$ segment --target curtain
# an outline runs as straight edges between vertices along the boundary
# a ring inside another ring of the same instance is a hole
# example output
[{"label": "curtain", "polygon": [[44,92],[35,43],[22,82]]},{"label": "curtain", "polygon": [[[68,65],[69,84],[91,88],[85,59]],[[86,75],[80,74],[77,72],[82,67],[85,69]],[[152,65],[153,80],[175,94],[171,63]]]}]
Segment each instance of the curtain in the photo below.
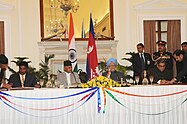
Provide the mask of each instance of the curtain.
[{"label": "curtain", "polygon": [[4,50],[5,52],[4,47],[5,47],[4,44],[4,22],[2,21],[0,21],[0,54],[4,54]]},{"label": "curtain", "polygon": [[152,55],[156,50],[156,21],[154,20],[147,20],[145,21],[144,22],[144,38],[145,52],[150,53]]},{"label": "curtain", "polygon": [[[170,20],[168,21],[167,30],[167,50],[171,52],[173,52],[177,49],[180,49],[181,47],[181,21],[179,20]],[[176,66],[174,66],[173,67],[174,76],[176,76]],[[176,65],[176,62],[174,61],[173,60],[174,64],[175,65]]]},{"label": "curtain", "polygon": [[173,52],[177,49],[180,49],[181,47],[181,24],[180,20],[170,20],[168,21],[167,30],[167,47],[168,51]]}]

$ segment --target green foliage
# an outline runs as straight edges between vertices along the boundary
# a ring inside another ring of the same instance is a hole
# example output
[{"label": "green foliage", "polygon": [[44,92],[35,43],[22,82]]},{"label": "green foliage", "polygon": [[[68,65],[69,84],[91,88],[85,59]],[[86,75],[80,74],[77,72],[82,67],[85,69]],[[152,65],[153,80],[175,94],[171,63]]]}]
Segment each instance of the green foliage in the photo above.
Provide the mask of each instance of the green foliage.
[{"label": "green foliage", "polygon": [[[135,53],[135,52],[130,52],[126,53],[126,55],[130,55],[130,57],[128,58],[122,58],[122,60],[125,60],[131,63],[131,65],[125,67],[127,71],[133,71],[133,65],[132,67],[133,57]],[[133,79],[133,77],[129,75],[126,75],[126,79]]]},{"label": "green foliage", "polygon": [[19,63],[24,61],[28,63],[32,62],[30,61],[25,61],[25,59],[30,59],[27,57],[15,57],[14,58],[18,60],[16,61],[12,60],[11,62],[14,62],[18,67],[19,65]]},{"label": "green foliage", "polygon": [[[57,75],[51,74],[51,71],[48,65],[49,64],[49,60],[53,58],[54,58],[54,54],[50,55],[45,55],[45,57],[44,61],[41,61],[41,63],[39,63],[40,68],[38,72],[37,71],[36,75],[38,79],[39,80],[43,80],[44,82],[43,87],[46,87],[47,82],[52,79],[54,78],[55,80],[55,76]],[[53,83],[54,83],[54,79],[52,82]]]},{"label": "green foliage", "polygon": [[106,71],[107,71],[106,61],[103,57],[104,61],[100,61],[98,64],[99,72],[102,73]]},{"label": "green foliage", "polygon": [[130,52],[126,53],[126,55],[130,55],[130,58],[122,58],[122,60],[126,60],[130,62],[132,65],[133,58],[133,54],[134,56],[135,52]]}]

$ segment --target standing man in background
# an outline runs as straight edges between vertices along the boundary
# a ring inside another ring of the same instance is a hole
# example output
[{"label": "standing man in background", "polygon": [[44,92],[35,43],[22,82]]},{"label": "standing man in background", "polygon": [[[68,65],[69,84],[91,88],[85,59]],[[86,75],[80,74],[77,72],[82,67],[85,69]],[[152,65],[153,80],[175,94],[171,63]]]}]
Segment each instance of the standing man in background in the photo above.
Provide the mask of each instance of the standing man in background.
[{"label": "standing man in background", "polygon": [[139,80],[140,78],[139,82],[141,83],[142,79],[142,73],[145,69],[146,71],[153,67],[153,62],[150,54],[149,53],[145,53],[144,50],[144,45],[142,43],[138,43],[140,44],[137,44],[137,51],[139,52],[133,55],[133,59],[132,66],[133,64],[134,77],[135,79],[135,76],[139,76],[140,77]]},{"label": "standing man in background", "polygon": [[187,54],[187,42],[183,42],[181,45],[182,50],[186,53],[184,54]]},{"label": "standing man in background", "polygon": [[[183,63],[179,61],[176,61],[176,65],[177,73],[178,75],[179,73],[183,68]],[[187,42],[184,42],[181,44],[181,48],[183,52],[184,50],[184,54],[187,55]],[[181,82],[187,82],[187,78],[185,75],[181,80]],[[175,60],[176,60],[176,59],[175,58]]]},{"label": "standing man in background", "polygon": [[168,52],[166,49],[166,42],[164,41],[159,41],[157,42],[158,48],[158,52],[154,52],[153,55],[153,60],[155,63],[160,59],[165,59],[166,61],[166,69],[168,69],[172,74],[173,76],[173,61],[172,57],[173,59],[172,53]]},{"label": "standing man in background", "polygon": [[187,75],[187,55],[183,52],[185,51],[180,50],[176,50],[173,54],[174,58],[176,62],[181,62],[183,68],[177,72],[177,76],[171,80],[171,83],[177,82],[181,82],[187,84],[187,79],[186,81],[187,77],[186,79]]}]

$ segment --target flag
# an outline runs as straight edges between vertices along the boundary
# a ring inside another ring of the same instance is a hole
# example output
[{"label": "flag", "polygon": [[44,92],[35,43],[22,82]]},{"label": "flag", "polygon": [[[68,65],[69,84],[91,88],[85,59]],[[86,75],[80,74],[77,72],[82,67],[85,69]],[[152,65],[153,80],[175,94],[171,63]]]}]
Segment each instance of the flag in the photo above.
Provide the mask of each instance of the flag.
[{"label": "flag", "polygon": [[72,13],[70,13],[70,18],[69,31],[68,46],[68,56],[69,54],[68,59],[71,61],[72,65],[72,69],[75,73],[76,72],[78,71],[77,60],[77,56],[75,46],[75,42],[74,31],[74,27],[73,22]]},{"label": "flag", "polygon": [[88,43],[87,54],[87,58],[86,69],[88,77],[88,80],[93,79],[91,78],[97,77],[99,73],[98,72],[98,64],[97,53],[94,34],[94,30],[92,18],[91,13],[90,15],[90,22],[89,37]]},{"label": "flag", "polygon": [[82,22],[82,27],[81,38],[85,38],[86,36],[84,26],[84,19]]}]

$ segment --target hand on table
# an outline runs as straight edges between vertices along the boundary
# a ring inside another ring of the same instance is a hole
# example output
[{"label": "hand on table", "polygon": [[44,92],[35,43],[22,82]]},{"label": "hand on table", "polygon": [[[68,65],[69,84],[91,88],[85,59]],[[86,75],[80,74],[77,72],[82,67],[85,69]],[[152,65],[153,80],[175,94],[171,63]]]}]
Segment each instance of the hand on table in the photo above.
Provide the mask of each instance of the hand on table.
[{"label": "hand on table", "polygon": [[173,82],[172,81],[162,80],[160,82],[161,85],[166,85],[173,84]]},{"label": "hand on table", "polygon": [[34,85],[35,88],[41,88],[41,85],[39,84]]},{"label": "hand on table", "polygon": [[3,83],[2,88],[4,88],[9,89],[13,87],[9,84],[5,83]]}]

